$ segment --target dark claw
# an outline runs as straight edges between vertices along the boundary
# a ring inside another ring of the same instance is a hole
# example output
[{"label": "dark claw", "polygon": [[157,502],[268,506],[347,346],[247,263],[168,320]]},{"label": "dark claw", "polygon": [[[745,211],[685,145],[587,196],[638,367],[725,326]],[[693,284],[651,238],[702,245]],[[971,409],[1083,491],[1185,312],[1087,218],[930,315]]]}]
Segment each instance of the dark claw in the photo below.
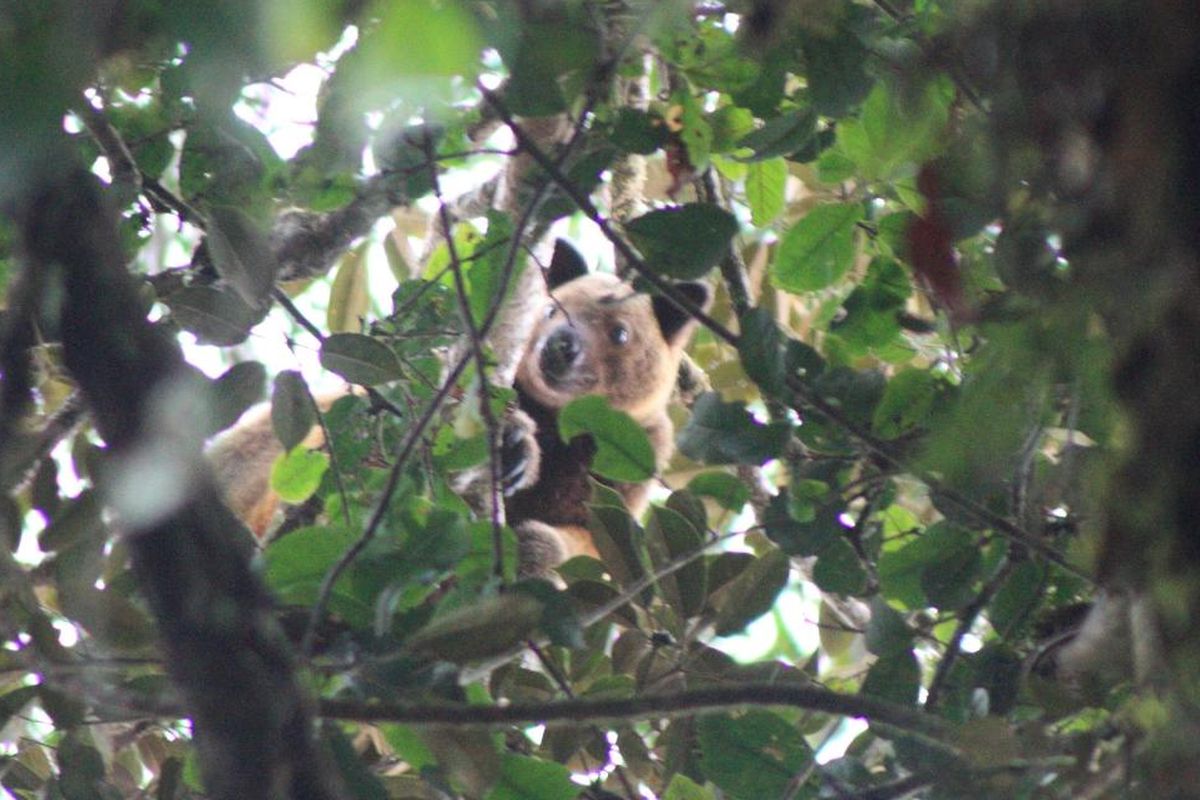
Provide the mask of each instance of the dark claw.
[{"label": "dark claw", "polygon": [[529,453],[529,444],[524,430],[519,425],[506,425],[503,431],[500,446],[501,476],[501,484],[505,496],[510,496],[514,493],[524,477],[530,460]]}]

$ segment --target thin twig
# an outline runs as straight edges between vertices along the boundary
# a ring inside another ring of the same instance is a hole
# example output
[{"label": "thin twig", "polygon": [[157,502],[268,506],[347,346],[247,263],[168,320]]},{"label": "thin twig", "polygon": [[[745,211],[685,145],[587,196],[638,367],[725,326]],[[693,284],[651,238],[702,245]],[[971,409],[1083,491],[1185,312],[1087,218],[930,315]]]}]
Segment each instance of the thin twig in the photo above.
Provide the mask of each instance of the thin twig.
[{"label": "thin twig", "polygon": [[937,709],[943,691],[952,669],[960,654],[963,640],[974,624],[978,616],[1001,588],[1011,573],[1017,562],[1006,556],[993,575],[969,604],[961,609],[957,626],[930,682],[924,707],[926,712],[932,712]]},{"label": "thin twig", "polygon": [[328,571],[324,577],[313,606],[302,643],[303,652],[310,652],[320,623],[324,616],[337,580],[375,538],[381,525],[386,512],[399,485],[401,475],[418,443],[445,400],[449,396],[470,360],[465,356],[458,362],[447,376],[440,390],[430,401],[424,413],[413,424],[399,449],[381,496],[361,536],[345,551],[340,559]]},{"label": "thin twig", "polygon": [[449,212],[441,191],[440,179],[432,140],[428,134],[422,139],[434,195],[438,208],[438,216],[449,255],[450,268],[460,313],[466,333],[470,355],[475,364],[479,413],[484,422],[488,456],[489,478],[489,500],[491,508],[493,576],[502,583],[504,576],[503,528],[505,520],[502,487],[502,469],[499,446],[499,423],[491,407],[491,395],[487,373],[488,365],[483,352],[482,335],[471,310]]},{"label": "thin twig", "polygon": [[566,195],[592,220],[630,266],[659,292],[700,322],[728,344],[736,346],[737,336],[707,314],[661,277],[648,268],[644,260],[636,251],[599,211],[589,197],[581,191],[517,124],[501,99],[493,92],[481,84],[477,86],[486,101],[510,128],[522,150],[528,154]]}]

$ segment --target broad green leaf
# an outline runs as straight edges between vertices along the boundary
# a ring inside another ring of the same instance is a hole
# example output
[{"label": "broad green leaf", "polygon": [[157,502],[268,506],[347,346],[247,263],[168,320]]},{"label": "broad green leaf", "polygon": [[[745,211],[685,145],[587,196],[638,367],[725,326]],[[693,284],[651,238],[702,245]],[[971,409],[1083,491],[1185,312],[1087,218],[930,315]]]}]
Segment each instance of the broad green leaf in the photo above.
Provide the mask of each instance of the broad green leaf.
[{"label": "broad green leaf", "polygon": [[664,121],[660,116],[650,114],[633,108],[624,107],[619,109],[609,137],[612,144],[626,152],[648,155],[660,148],[667,140],[668,131]]},{"label": "broad green leaf", "polygon": [[[879,557],[878,570],[881,591],[884,597],[899,603],[910,609],[918,609],[934,603],[927,595],[924,574],[945,557],[951,563],[964,558],[957,553],[977,550],[970,535],[952,524],[941,522],[928,527],[922,534],[898,549],[886,551]],[[935,589],[942,588],[934,580]]]},{"label": "broad green leaf", "polygon": [[487,800],[573,800],[583,791],[584,787],[572,781],[570,772],[564,765],[540,759],[509,753],[502,756],[500,777],[497,783],[486,796]]},{"label": "broad green leaf", "polygon": [[211,431],[215,432],[230,427],[249,407],[263,399],[266,381],[266,372],[262,364],[256,361],[246,361],[233,365],[212,382],[210,409],[212,416]]},{"label": "broad green leaf", "polygon": [[854,232],[862,214],[861,205],[854,203],[835,203],[816,207],[787,231],[782,238],[771,272],[774,284],[785,291],[797,293],[824,289],[842,278],[853,263],[855,252]]},{"label": "broad green leaf", "polygon": [[460,664],[503,652],[528,638],[540,621],[544,605],[525,592],[510,592],[505,594],[483,598],[469,605],[462,606],[436,617],[427,625],[405,639],[405,647],[412,652]]},{"label": "broad green leaf", "polygon": [[705,393],[695,403],[691,417],[678,438],[679,450],[693,460],[711,464],[737,463],[758,465],[780,454],[790,435],[790,427],[783,423],[763,424],[754,419],[741,403],[723,403],[716,393]]},{"label": "broad green leaf", "polygon": [[925,563],[920,580],[922,589],[930,604],[940,609],[956,609],[971,601],[974,596],[974,584],[979,577],[982,563],[982,553],[971,537],[964,532],[957,539],[959,545],[938,551],[933,559]]},{"label": "broad green leaf", "polygon": [[714,205],[701,203],[690,203],[678,207],[655,210],[629,221],[625,227],[629,237],[642,253],[651,268],[669,277],[680,279],[694,279],[702,277],[728,253],[731,241],[738,230],[737,220],[726,211]]},{"label": "broad green leaf", "polygon": [[768,120],[763,127],[747,135],[738,142],[739,146],[752,149],[755,154],[748,160],[755,161],[771,159],[792,154],[809,144],[816,133],[817,116],[814,110],[808,107],[790,111]]},{"label": "broad green leaf", "polygon": [[265,310],[256,310],[249,305],[234,291],[206,286],[192,286],[170,294],[165,300],[174,318],[183,329],[195,335],[200,343],[221,346],[229,346],[242,343],[249,334],[250,329],[264,317]]},{"label": "broad green leaf", "polygon": [[477,244],[473,253],[474,259],[465,268],[468,287],[469,308],[476,326],[480,326],[493,306],[502,303],[516,284],[526,259],[517,258],[505,286],[504,272],[509,251],[508,245],[513,233],[512,223],[508,215],[492,210],[488,215],[488,226],[486,235]]},{"label": "broad green leaf", "polygon": [[786,162],[780,157],[750,163],[745,181],[746,197],[751,209],[751,220],[754,225],[760,227],[767,226],[776,219],[783,210],[785,203],[785,191],[788,173]]},{"label": "broad green leaf", "polygon": [[861,559],[850,544],[842,537],[831,542],[818,553],[816,563],[813,568],[813,581],[825,592],[844,595],[854,595],[862,593],[867,588],[868,576]]},{"label": "broad green leaf", "polygon": [[[653,507],[646,529],[647,542],[654,561],[654,567],[658,568],[678,558],[695,553],[703,547],[704,539],[702,534],[683,516],[667,507]],[[702,610],[707,596],[707,569],[703,558],[696,558],[678,571],[661,579],[659,584],[665,599],[683,618],[695,616]]]},{"label": "broad green leaf", "polygon": [[387,383],[402,377],[402,372],[398,358],[390,348],[377,340],[365,335],[348,333],[330,335],[322,343],[320,357],[322,366],[339,375],[349,382],[365,386],[372,386]]},{"label": "broad green leaf", "polygon": [[768,395],[777,395],[783,390],[787,365],[782,352],[786,339],[770,311],[764,308],[753,308],[739,318],[741,330],[738,340],[738,352],[744,372]]},{"label": "broad green leaf", "polygon": [[754,116],[749,110],[733,105],[724,105],[710,116],[709,120],[713,133],[712,150],[714,154],[728,153],[741,145],[739,141],[754,131]]},{"label": "broad green leaf", "polygon": [[1005,638],[1018,635],[1030,622],[1032,613],[1038,606],[1046,577],[1044,567],[1032,561],[1026,561],[1019,564],[1001,587],[988,607],[988,617],[1000,637]]},{"label": "broad green leaf", "polygon": [[716,635],[724,636],[740,631],[751,622],[772,608],[778,596],[788,583],[790,572],[790,559],[782,550],[772,549],[765,554],[756,558],[747,568],[732,581],[713,594],[713,602],[718,608],[715,624]]},{"label": "broad green leaf", "polygon": [[564,6],[564,12],[552,15],[528,15],[517,33],[515,41],[504,43],[498,48],[511,76],[505,88],[505,101],[514,113],[527,116],[548,116],[565,110],[571,98],[564,93],[578,87],[579,81],[563,79],[572,74],[580,75],[593,69],[599,54],[600,45],[594,26],[588,25],[571,6]]},{"label": "broad green leaf", "polygon": [[[870,57],[867,48],[854,32],[844,27],[831,37],[806,35],[801,39],[809,90],[809,97],[815,110],[823,116],[842,117],[863,98],[871,87],[873,80],[866,70]],[[860,15],[866,10],[848,6],[852,18]]]},{"label": "broad green leaf", "polygon": [[283,455],[273,464],[271,472],[271,486],[285,502],[297,504],[306,500],[316,492],[329,465],[328,455],[322,452],[310,450],[302,445],[298,445]]},{"label": "broad green leaf", "polygon": [[328,328],[331,333],[358,333],[362,328],[363,321],[370,309],[370,301],[366,253],[368,244],[364,242],[344,255],[340,261],[330,291],[330,297],[326,317]]},{"label": "broad green leaf", "polygon": [[870,603],[871,617],[866,630],[866,644],[869,650],[882,658],[900,652],[909,652],[912,646],[913,634],[902,616],[880,597],[874,597]]},{"label": "broad green leaf", "polygon": [[794,497],[789,488],[773,497],[769,503],[763,519],[766,535],[782,549],[791,555],[810,556],[817,554],[845,534],[845,528],[838,518],[845,508],[840,498],[828,503],[815,504],[803,498]]},{"label": "broad green leaf", "polygon": [[[337,526],[303,528],[272,542],[265,552],[265,577],[268,585],[282,603],[303,606],[311,605],[327,572],[357,539],[357,534]],[[371,623],[373,597],[363,597],[354,590],[352,577],[349,572],[340,577],[334,588],[330,601],[330,611],[340,616],[356,627],[365,628]]]},{"label": "broad green leaf", "polygon": [[707,120],[701,103],[688,91],[680,91],[672,95],[672,103],[681,106],[682,110],[678,118],[681,128],[677,133],[685,145],[689,163],[698,174],[708,167],[712,151],[713,131]]},{"label": "broad green leaf", "polygon": [[893,439],[921,425],[931,412],[938,389],[939,379],[925,369],[904,369],[889,380],[882,397],[874,412],[872,424],[873,431],[883,439]]},{"label": "broad green leaf", "polygon": [[723,508],[734,513],[740,512],[750,498],[750,491],[742,480],[728,473],[711,471],[698,474],[689,481],[687,488],[693,494],[710,498]]},{"label": "broad green leaf", "polygon": [[861,688],[862,694],[905,705],[915,705],[920,687],[920,669],[914,653],[908,649],[899,649],[884,654],[872,665]]},{"label": "broad green leaf", "polygon": [[664,800],[714,800],[714,796],[711,790],[696,783],[683,774],[677,773],[672,778],[666,790],[662,796]]},{"label": "broad green leaf", "polygon": [[246,304],[253,308],[262,308],[273,289],[279,266],[265,231],[242,210],[218,205],[207,214],[208,223],[206,244],[214,266],[223,279],[235,289]]},{"label": "broad green leaf", "polygon": [[386,84],[398,78],[415,78],[435,76],[460,76],[473,77],[479,67],[479,56],[482,40],[476,20],[462,4],[424,0],[394,0],[374,6],[380,15],[378,25],[361,44],[362,56],[368,68],[363,78],[367,88]]},{"label": "broad green leaf", "polygon": [[307,385],[299,372],[292,370],[285,370],[276,375],[271,400],[271,414],[272,426],[276,436],[282,444],[285,451],[290,451],[307,438],[316,422],[316,417]]},{"label": "broad green leaf", "polygon": [[776,714],[761,710],[753,710],[737,716],[722,714],[705,715],[696,722],[700,751],[700,765],[706,777],[734,798],[741,800],[760,800],[785,796],[792,781],[812,763],[813,753],[797,727]]},{"label": "broad green leaf", "polygon": [[653,476],[657,468],[655,453],[644,430],[626,413],[612,408],[607,399],[598,395],[589,395],[571,401],[561,409],[558,415],[559,432],[564,441],[568,442],[575,437],[584,434],[590,435],[596,446],[596,453],[590,466],[591,471],[610,480],[630,482],[643,481]]}]

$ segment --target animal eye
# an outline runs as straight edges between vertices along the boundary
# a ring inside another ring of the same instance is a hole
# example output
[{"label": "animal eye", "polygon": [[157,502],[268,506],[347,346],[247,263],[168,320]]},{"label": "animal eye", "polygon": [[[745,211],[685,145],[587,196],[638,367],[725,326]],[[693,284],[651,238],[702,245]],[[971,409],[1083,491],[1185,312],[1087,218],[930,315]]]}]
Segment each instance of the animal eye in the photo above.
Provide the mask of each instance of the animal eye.
[{"label": "animal eye", "polygon": [[614,345],[623,345],[627,343],[629,339],[629,330],[624,326],[616,326],[610,330],[610,339]]},{"label": "animal eye", "polygon": [[557,312],[557,305],[551,302],[548,306],[545,312],[545,318],[550,319],[554,317]]}]

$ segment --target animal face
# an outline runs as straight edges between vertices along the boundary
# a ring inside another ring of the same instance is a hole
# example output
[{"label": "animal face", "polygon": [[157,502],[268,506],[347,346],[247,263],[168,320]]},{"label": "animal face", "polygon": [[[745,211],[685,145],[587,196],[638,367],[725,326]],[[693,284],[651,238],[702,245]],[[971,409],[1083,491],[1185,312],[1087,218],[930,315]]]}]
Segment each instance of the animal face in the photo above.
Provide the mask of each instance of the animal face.
[{"label": "animal face", "polygon": [[[611,274],[587,274],[577,253],[560,241],[550,270],[551,299],[537,323],[515,380],[532,399],[553,410],[584,394],[604,395],[613,407],[624,411],[640,422],[664,410],[674,386],[682,351],[696,323],[667,300],[640,293]],[[678,284],[688,298],[703,307],[709,292],[702,284]]]}]

